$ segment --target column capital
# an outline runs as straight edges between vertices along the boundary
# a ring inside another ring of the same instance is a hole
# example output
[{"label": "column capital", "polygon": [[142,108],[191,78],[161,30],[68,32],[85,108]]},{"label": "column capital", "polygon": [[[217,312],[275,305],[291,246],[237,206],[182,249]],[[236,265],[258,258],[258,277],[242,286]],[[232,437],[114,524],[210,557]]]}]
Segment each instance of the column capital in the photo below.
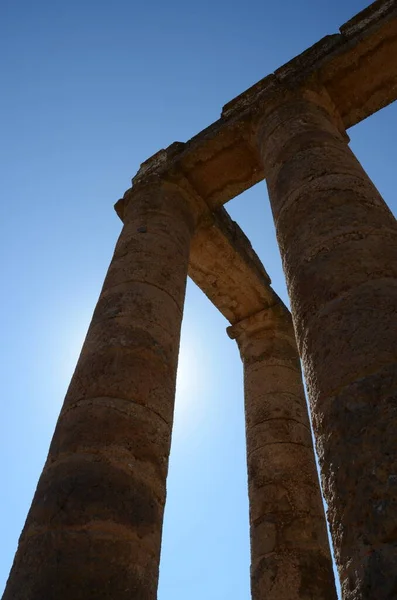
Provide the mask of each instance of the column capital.
[{"label": "column capital", "polygon": [[238,345],[241,356],[244,362],[255,362],[263,357],[264,352],[268,353],[272,356],[275,345],[279,349],[282,345],[284,349],[284,354],[290,361],[291,357],[295,362],[296,346],[295,334],[290,312],[280,300],[277,304],[256,313],[227,328],[227,334],[231,339],[235,339]]},{"label": "column capital", "polygon": [[183,149],[186,144],[179,142],[175,142],[166,149],[161,150],[142,163],[137,173],[132,179],[132,185],[116,203],[114,207],[118,216],[123,222],[126,214],[127,206],[133,201],[137,194],[145,193],[145,190],[156,188],[164,193],[174,193],[180,197],[181,202],[190,212],[196,224],[208,215],[209,209],[205,202],[192,186],[186,177],[178,161],[178,155]]},{"label": "column capital", "polygon": [[[225,105],[222,112],[222,118],[232,120],[245,115],[250,120],[251,142],[256,148],[258,134],[263,124],[273,113],[277,114],[281,108],[284,113],[286,107],[292,108],[303,103],[317,107],[331,120],[344,139],[349,140],[343,121],[338,109],[324,84],[321,80],[319,73],[305,70],[296,72],[296,66],[287,64],[276,72],[268,76]],[[323,40],[325,49],[330,50],[330,40]],[[286,114],[286,121],[290,118]]]},{"label": "column capital", "polygon": [[[340,114],[328,91],[315,74],[311,78],[298,85],[289,85],[284,83],[280,83],[273,87],[272,93],[268,95],[267,100],[257,107],[254,123],[254,128],[270,117],[273,112],[277,113],[281,108],[285,113],[285,107],[289,107],[291,112],[296,105],[314,106],[320,109],[337,127],[340,133],[348,139],[348,137]],[[286,114],[286,120],[290,120],[292,115]]]},{"label": "column capital", "polygon": [[285,333],[293,333],[292,317],[290,312],[280,299],[278,303],[273,305],[243,319],[234,325],[227,327],[227,333],[230,338],[238,340],[244,337],[254,336],[265,331],[279,331]]},{"label": "column capital", "polygon": [[347,144],[350,140],[344,126],[342,118],[327,90],[315,77],[314,78],[305,82],[304,86],[290,88],[280,84],[261,106],[256,109],[252,122],[252,142],[261,154],[265,177],[267,180],[275,163],[283,163],[287,158],[312,147],[320,141],[327,145],[333,145],[342,142]]}]

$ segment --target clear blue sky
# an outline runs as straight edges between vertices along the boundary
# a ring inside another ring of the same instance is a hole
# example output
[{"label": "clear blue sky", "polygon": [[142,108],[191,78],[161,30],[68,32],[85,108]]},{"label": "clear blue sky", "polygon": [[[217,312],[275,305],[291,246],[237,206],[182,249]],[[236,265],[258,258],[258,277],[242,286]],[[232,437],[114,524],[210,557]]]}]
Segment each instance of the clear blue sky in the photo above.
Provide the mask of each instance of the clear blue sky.
[{"label": "clear blue sky", "polygon": [[[3,89],[0,97],[2,190],[0,239],[2,262],[1,358],[2,382],[0,525],[0,591],[5,582],[30,502],[46,456],[53,430],[121,225],[111,206],[129,186],[142,160],[176,140],[184,141],[218,118],[222,105],[326,34],[337,32],[338,26],[368,4],[367,0],[244,0],[204,0],[200,2],[105,0],[2,0],[0,8],[0,56]],[[243,410],[242,370],[237,348],[225,333],[226,322],[193,283],[189,282],[181,347],[180,370],[162,555],[159,600],[249,600],[249,546]],[[350,131],[352,146],[394,212],[397,208],[395,182],[397,106],[390,107]],[[275,290],[287,301],[265,186],[260,184],[226,206],[248,235],[271,276]]]}]

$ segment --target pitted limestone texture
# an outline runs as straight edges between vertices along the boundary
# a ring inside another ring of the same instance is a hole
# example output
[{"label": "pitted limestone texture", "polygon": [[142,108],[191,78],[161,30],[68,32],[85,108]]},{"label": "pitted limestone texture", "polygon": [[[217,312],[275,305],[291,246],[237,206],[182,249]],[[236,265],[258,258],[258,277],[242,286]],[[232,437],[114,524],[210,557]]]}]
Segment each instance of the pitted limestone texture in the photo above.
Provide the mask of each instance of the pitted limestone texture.
[{"label": "pitted limestone texture", "polygon": [[280,301],[275,305],[256,314],[229,328],[228,332],[238,343],[244,367],[244,379],[251,550],[251,588],[253,600],[295,600],[317,598],[324,600],[336,600],[336,591],[333,582],[332,563],[316,466],[308,412],[304,392],[298,352],[291,317],[288,311]]},{"label": "pitted limestone texture", "polygon": [[397,371],[397,222],[348,146],[334,119],[331,100],[329,112],[325,110],[327,92],[319,90],[311,95],[286,91],[283,99],[264,116],[258,128],[258,142],[263,158],[269,192],[290,300],[299,350],[303,363],[310,401],[330,524],[345,600],[392,599],[397,592],[396,558],[396,508],[395,489],[389,478],[397,469],[394,432]]},{"label": "pitted limestone texture", "polygon": [[[173,415],[179,341],[189,257],[189,249],[194,223],[184,198],[176,193],[175,188],[147,186],[132,194],[125,209],[125,222],[53,437],[48,458],[29,513],[3,600],[59,600],[72,598],[76,600],[129,599],[156,600],[162,526]],[[144,236],[141,232],[143,221],[147,230]]]}]

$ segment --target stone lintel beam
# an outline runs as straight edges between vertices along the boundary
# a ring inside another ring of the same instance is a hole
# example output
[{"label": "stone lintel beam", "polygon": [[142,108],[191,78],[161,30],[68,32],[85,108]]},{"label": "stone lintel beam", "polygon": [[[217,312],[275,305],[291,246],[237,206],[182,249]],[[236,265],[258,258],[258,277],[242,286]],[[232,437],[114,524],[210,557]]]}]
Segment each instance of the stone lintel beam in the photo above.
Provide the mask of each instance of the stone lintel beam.
[{"label": "stone lintel beam", "polygon": [[165,150],[161,150],[142,165],[134,181],[138,181],[151,173],[166,174],[172,178],[175,168],[184,175],[199,196],[214,210],[264,178],[263,167],[256,151],[251,144],[252,127],[255,114],[279,88],[301,87],[314,80],[325,87],[342,119],[344,128],[348,129],[395,100],[397,96],[397,9],[395,0],[378,0],[341,27],[339,33],[327,36],[224,106],[221,118],[186,143],[176,142]]},{"label": "stone lintel beam", "polygon": [[279,302],[279,298],[270,285],[271,281],[261,262],[241,228],[232,220],[226,211],[222,208],[213,213],[209,219],[197,230],[192,240],[190,257],[189,274],[192,279],[231,324],[235,324],[243,319]]}]

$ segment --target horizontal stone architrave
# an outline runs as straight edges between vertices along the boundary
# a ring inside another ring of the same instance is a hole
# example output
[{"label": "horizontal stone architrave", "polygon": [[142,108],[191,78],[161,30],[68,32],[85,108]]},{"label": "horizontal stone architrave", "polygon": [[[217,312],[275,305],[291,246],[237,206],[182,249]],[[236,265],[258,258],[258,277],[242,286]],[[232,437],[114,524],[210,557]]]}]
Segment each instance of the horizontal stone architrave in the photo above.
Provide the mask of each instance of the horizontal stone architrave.
[{"label": "horizontal stone architrave", "polygon": [[264,174],[260,159],[254,146],[250,143],[253,113],[279,85],[290,87],[304,87],[305,82],[314,81],[326,88],[341,118],[345,129],[350,128],[397,99],[397,8],[395,0],[378,0],[340,27],[339,33],[327,36],[226,104],[219,119],[186,142],[175,142],[166,149],[158,152],[142,164],[132,183],[138,182],[153,173],[168,175],[172,178],[175,171],[180,171],[211,209],[216,209],[264,178]]},{"label": "horizontal stone architrave", "polygon": [[[281,301],[270,285],[270,279],[246,236],[222,207],[228,201],[265,178],[258,153],[251,141],[253,123],[256,112],[279,87],[304,87],[306,82],[314,82],[325,87],[342,121],[342,127],[348,129],[397,99],[397,8],[395,0],[377,0],[342,26],[337,34],[327,36],[225,105],[221,118],[185,143],[175,142],[166,149],[158,152],[142,164],[133,181],[133,187],[153,176],[164,178],[180,183],[199,199],[206,215],[192,242],[189,275],[231,324],[235,323]],[[123,219],[123,199],[116,204],[117,214]]]}]

